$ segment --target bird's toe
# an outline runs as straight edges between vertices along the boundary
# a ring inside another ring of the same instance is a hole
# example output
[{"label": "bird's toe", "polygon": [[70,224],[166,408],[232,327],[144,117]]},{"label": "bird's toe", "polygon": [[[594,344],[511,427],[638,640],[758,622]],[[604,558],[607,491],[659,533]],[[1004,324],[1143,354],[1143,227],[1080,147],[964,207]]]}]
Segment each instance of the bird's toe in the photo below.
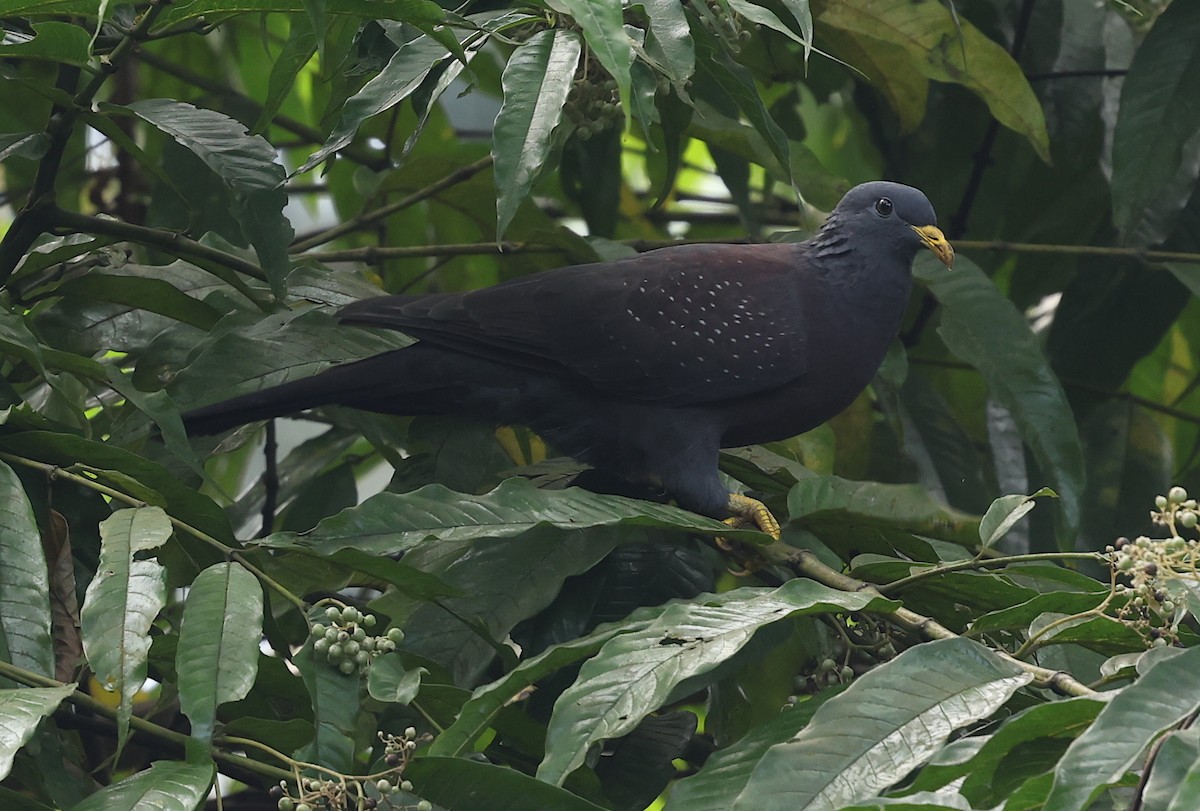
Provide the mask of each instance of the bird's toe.
[{"label": "bird's toe", "polygon": [[778,521],[762,502],[741,494],[731,493],[727,505],[728,510],[734,515],[724,522],[734,528],[738,528],[751,524],[761,531],[771,536],[774,540],[779,541],[781,534],[781,527]]}]

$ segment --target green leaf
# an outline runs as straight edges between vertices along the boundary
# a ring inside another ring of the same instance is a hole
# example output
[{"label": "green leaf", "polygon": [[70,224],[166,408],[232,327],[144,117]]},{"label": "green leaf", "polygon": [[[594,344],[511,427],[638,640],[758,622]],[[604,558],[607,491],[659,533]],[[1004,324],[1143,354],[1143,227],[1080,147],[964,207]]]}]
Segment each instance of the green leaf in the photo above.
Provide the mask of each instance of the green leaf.
[{"label": "green leaf", "polygon": [[979,529],[979,536],[983,546],[987,548],[992,546],[1035,506],[1035,498],[1046,496],[1053,497],[1057,494],[1048,488],[1043,488],[1028,496],[1019,494],[1003,496],[994,501],[981,521]]},{"label": "green leaf", "polygon": [[293,235],[291,225],[282,214],[288,198],[282,188],[286,175],[273,146],[261,136],[249,134],[240,122],[221,113],[171,99],[148,99],[128,104],[128,109],[169,136],[200,159],[219,176],[234,194],[234,215],[242,224],[244,233],[255,248],[259,261],[270,280],[276,296],[283,297],[284,280],[290,268],[286,247]]},{"label": "green leaf", "polygon": [[[1143,245],[1162,241],[1171,231],[1170,225],[1152,227],[1153,233],[1139,233],[1147,223],[1147,214],[1160,207],[1165,196],[1170,204],[1169,221],[1173,222],[1188,200],[1200,166],[1194,155],[1184,155],[1185,147],[1200,129],[1200,108],[1193,103],[1195,77],[1200,71],[1200,3],[1176,3],[1166,7],[1136,51],[1121,90],[1120,106],[1113,134],[1112,151],[1112,187],[1113,217],[1124,241]],[[1183,193],[1164,193],[1177,188]]]},{"label": "green leaf", "polygon": [[151,625],[166,603],[166,571],[155,559],[135,559],[136,554],[154,549],[165,543],[173,530],[165,513],[157,507],[118,510],[100,524],[101,546],[97,573],[88,585],[80,615],[83,646],[90,667],[105,689],[118,694],[118,748],[123,747],[128,731],[134,697],[142,687],[146,677]]},{"label": "green leaf", "polygon": [[394,653],[381,656],[373,660],[370,664],[367,676],[367,691],[375,700],[402,705],[407,705],[416,697],[420,687],[422,675],[428,672],[425,668],[405,669],[400,655]]},{"label": "green leaf", "polygon": [[272,64],[267,93],[262,110],[251,131],[258,134],[268,126],[293,88],[297,76],[318,50],[318,38],[314,31],[312,19],[306,15],[294,15],[289,20],[288,38]]},{"label": "green leaf", "polygon": [[75,806],[71,811],[140,811],[145,808],[160,811],[193,811],[200,806],[212,786],[216,773],[212,762],[198,763],[160,760],[152,764],[150,768],[102,789]]},{"label": "green leaf", "polygon": [[[257,14],[268,12],[307,13],[307,0],[194,0],[188,3],[173,5],[161,16],[156,30],[201,17],[230,16],[241,13]],[[329,15],[348,15],[366,20],[397,20],[416,25],[439,22],[445,19],[445,12],[432,0],[338,0],[325,9]],[[95,9],[95,0],[87,0],[81,5]],[[44,0],[32,0],[34,6],[51,5]],[[30,4],[31,0],[15,0]]]},{"label": "green leaf", "polygon": [[182,292],[166,280],[159,278],[149,278],[130,275],[110,275],[102,273],[92,273],[66,281],[56,289],[57,294],[74,296],[122,304],[160,314],[205,330],[211,329],[222,316],[220,311],[208,304]]},{"label": "green leaf", "polygon": [[48,578],[47,565],[33,511],[20,480],[10,466],[0,461],[0,559],[3,563],[0,567],[0,658],[18,667],[49,677],[55,674],[54,654],[51,633],[50,583]]},{"label": "green leaf", "polygon": [[32,738],[42,719],[49,715],[69,696],[75,691],[76,686],[72,684],[51,688],[24,688],[0,690],[0,779],[6,779],[11,772],[14,758],[18,750]]},{"label": "green leaf", "polygon": [[447,48],[432,37],[421,36],[409,41],[397,43],[398,47],[385,67],[358,92],[345,103],[336,126],[320,149],[313,153],[295,174],[302,174],[318,165],[333,153],[349,144],[364,121],[371,117],[394,107],[417,90],[435,65],[450,56]]},{"label": "green leaf", "polygon": [[459,494],[440,485],[429,485],[407,494],[381,493],[320,523],[315,529],[303,535],[276,532],[261,541],[262,545],[277,548],[301,548],[328,555],[345,548],[355,548],[370,554],[393,555],[410,549],[425,539],[454,542],[484,538],[500,539],[517,537],[537,527],[549,526],[566,531],[615,526],[659,528],[757,540],[765,536],[753,530],[732,530],[722,522],[673,507],[623,497],[598,494],[575,488],[559,491],[539,490],[524,478],[507,479],[489,493],[479,496]]},{"label": "green leaf", "polygon": [[831,698],[843,691],[845,687],[839,686],[821,692],[783,709],[772,719],[754,727],[733,745],[716,751],[704,764],[699,772],[678,782],[670,791],[663,811],[727,811],[748,782],[756,764],[771,747],[791,740],[807,726],[818,708]]},{"label": "green leaf", "polygon": [[913,68],[933,80],[960,84],[979,96],[1000,123],[1026,137],[1042,161],[1049,162],[1049,138],[1041,106],[1019,66],[1005,49],[985,36],[969,22],[954,14],[938,0],[842,0],[826,4],[818,18],[822,24],[862,38],[861,48],[869,50],[875,40],[903,47],[909,54]]},{"label": "green leaf", "polygon": [[488,763],[456,758],[426,756],[417,758],[405,769],[405,777],[412,780],[419,795],[440,807],[460,811],[577,811],[603,811],[604,807],[592,803],[566,790],[535,779],[514,769]]},{"label": "green leaf", "polygon": [[580,26],[591,54],[595,56],[616,82],[628,122],[632,63],[634,58],[633,41],[625,29],[622,4],[618,2],[587,0],[553,0],[551,5],[567,11]]},{"label": "green leaf", "polygon": [[[46,21],[32,24],[33,36],[6,27],[0,50],[0,59],[23,59],[44,60],[80,66],[88,65],[90,55],[90,36],[83,27],[66,22]],[[8,16],[0,11],[0,16]]]},{"label": "green leaf", "polygon": [[192,407],[226,399],[311,375],[334,363],[357,360],[409,345],[413,340],[397,332],[350,328],[340,325],[331,316],[316,310],[279,312],[250,322],[244,314],[235,314],[222,321],[209,339],[198,346],[193,361],[176,376],[171,389],[172,397],[183,406]]},{"label": "green leaf", "polygon": [[[551,145],[551,134],[561,119],[563,106],[567,99],[582,50],[582,44],[578,35],[566,29],[551,29],[536,34],[514,51],[503,73],[503,103],[495,121],[492,151],[495,163],[495,180],[497,191],[497,241],[501,239],[546,161]],[[620,10],[608,3],[588,4],[616,8],[619,22]],[[630,80],[626,71],[626,92]]]},{"label": "green leaf", "polygon": [[1195,712],[1200,706],[1200,648],[1189,648],[1170,658],[1158,662],[1134,683],[1115,694],[1090,727],[1070,746],[1055,770],[1054,784],[1044,806],[1059,811],[1082,811],[1105,785],[1114,783],[1139,762],[1146,747],[1162,732]]},{"label": "green leaf", "polygon": [[217,706],[226,702],[240,700],[248,694],[256,676],[263,620],[263,599],[262,588],[255,577],[240,565],[233,563],[221,563],[205,569],[192,583],[185,603],[176,660],[180,705],[191,723],[191,735],[206,742],[211,739]]},{"label": "green leaf", "polygon": [[915,647],[855,680],[844,693],[826,702],[815,714],[810,724],[793,739],[770,748],[757,763],[747,785],[732,804],[732,811],[783,809],[810,811],[836,809],[868,798],[896,782],[936,753],[955,729],[993,714],[1017,689],[1031,681],[1031,675],[977,643],[957,638],[930,642]]},{"label": "green leaf", "polygon": [[943,311],[938,332],[951,352],[980,371],[992,396],[1012,414],[1021,435],[1059,496],[1061,509],[1057,523],[1060,542],[1070,544],[1080,521],[1080,504],[1084,488],[1083,453],[1075,420],[1061,385],[1048,364],[1039,343],[1022,314],[971,261],[960,256],[952,273],[922,257],[915,264],[915,275],[941,303]]},{"label": "green leaf", "polygon": [[170,514],[226,543],[234,543],[233,532],[223,511],[212,499],[181,483],[162,466],[139,455],[113,445],[85,439],[74,435],[44,431],[30,431],[0,437],[0,450],[62,467],[85,464],[91,472],[112,482],[118,489],[125,488],[131,483],[136,491],[129,494],[140,498],[147,493],[153,498],[160,493]]},{"label": "green leaf", "polygon": [[682,87],[693,74],[695,67],[695,52],[686,15],[680,0],[641,0],[650,23],[650,33],[653,38],[647,44],[655,43],[662,52],[662,66],[676,87]]},{"label": "green leaf", "polygon": [[[295,656],[294,663],[299,670],[309,694],[314,718],[315,734],[312,741],[293,755],[299,759],[319,764],[338,771],[349,772],[354,761],[356,726],[361,709],[360,702],[361,683],[359,674],[345,675],[327,657],[313,653],[312,637]],[[325,607],[320,605],[309,612],[309,622],[327,622],[324,615]]]},{"label": "green leaf", "polygon": [[431,755],[464,755],[479,737],[483,735],[504,707],[521,693],[543,678],[563,668],[594,655],[608,641],[617,635],[644,629],[663,612],[663,606],[637,610],[620,622],[604,624],[585,636],[549,648],[538,655],[525,660],[501,679],[477,688],[461,709],[455,722],[435,738],[429,749]]},{"label": "green leaf", "polygon": [[592,743],[623,736],[685,686],[694,691],[720,667],[739,652],[761,628],[797,615],[842,611],[887,610],[888,602],[868,595],[836,591],[812,581],[797,578],[774,590],[747,587],[736,591],[736,597],[711,606],[698,599],[670,606],[657,620],[642,629],[613,638],[583,666],[574,685],[560,695],[547,730],[546,756],[538,770],[538,778],[559,785],[583,762]]}]

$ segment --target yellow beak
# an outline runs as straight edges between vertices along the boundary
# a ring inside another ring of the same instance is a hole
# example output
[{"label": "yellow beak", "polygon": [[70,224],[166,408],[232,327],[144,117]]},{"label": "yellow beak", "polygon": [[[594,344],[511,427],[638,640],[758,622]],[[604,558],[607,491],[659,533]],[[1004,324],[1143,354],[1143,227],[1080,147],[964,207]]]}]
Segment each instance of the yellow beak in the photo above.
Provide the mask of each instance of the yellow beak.
[{"label": "yellow beak", "polygon": [[924,226],[910,226],[920,237],[923,243],[943,264],[952,269],[954,258],[954,250],[940,229],[932,225]]}]

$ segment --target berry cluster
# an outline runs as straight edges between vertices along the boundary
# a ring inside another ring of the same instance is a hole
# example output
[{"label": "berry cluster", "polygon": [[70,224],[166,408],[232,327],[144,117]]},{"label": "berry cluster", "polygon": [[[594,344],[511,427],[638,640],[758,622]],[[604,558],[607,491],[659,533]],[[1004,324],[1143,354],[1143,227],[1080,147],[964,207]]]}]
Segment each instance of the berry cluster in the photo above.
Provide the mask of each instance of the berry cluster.
[{"label": "berry cluster", "polygon": [[1105,549],[1115,578],[1124,581],[1115,585],[1115,594],[1126,598],[1117,616],[1144,637],[1153,646],[1163,646],[1177,642],[1179,624],[1187,613],[1181,602],[1186,590],[1181,581],[1198,579],[1197,563],[1200,558],[1200,544],[1194,539],[1181,538],[1180,531],[1195,529],[1198,521],[1197,501],[1189,497],[1185,488],[1175,486],[1165,495],[1157,495],[1151,517],[1154,523],[1167,529],[1169,537],[1160,540],[1141,535],[1133,540],[1123,537]]},{"label": "berry cluster", "polygon": [[563,109],[569,121],[573,124],[578,137],[585,140],[621,123],[623,119],[617,83],[596,61],[589,59],[582,66],[580,75],[576,76]]},{"label": "berry cluster", "polygon": [[[348,777],[335,774],[331,780],[315,777],[298,777],[292,784],[284,780],[269,790],[270,796],[277,801],[278,811],[375,811],[380,808],[395,811],[433,811],[432,803],[420,798],[414,803],[407,802],[414,789],[412,782],[403,778],[403,773],[417,746],[418,736],[416,728],[408,727],[400,736],[379,732],[379,737],[384,746],[386,770],[362,777]],[[295,797],[291,791],[293,784],[298,791]]]},{"label": "berry cluster", "polygon": [[796,694],[789,696],[785,704],[790,707],[798,702],[800,694],[814,694],[827,687],[850,682],[856,675],[855,667],[851,664],[852,659],[862,672],[875,664],[895,658],[897,652],[887,625],[862,615],[838,616],[828,619],[828,624],[836,629],[837,633],[826,651],[826,655],[812,672],[805,672],[796,676],[793,683]]},{"label": "berry cluster", "polygon": [[353,607],[332,605],[325,609],[324,615],[332,624],[314,623],[311,629],[314,653],[325,657],[330,664],[346,675],[353,675],[366,667],[372,658],[378,655],[394,651],[405,636],[400,628],[389,629],[385,636],[369,636],[367,631],[378,623],[374,615],[363,613]]}]

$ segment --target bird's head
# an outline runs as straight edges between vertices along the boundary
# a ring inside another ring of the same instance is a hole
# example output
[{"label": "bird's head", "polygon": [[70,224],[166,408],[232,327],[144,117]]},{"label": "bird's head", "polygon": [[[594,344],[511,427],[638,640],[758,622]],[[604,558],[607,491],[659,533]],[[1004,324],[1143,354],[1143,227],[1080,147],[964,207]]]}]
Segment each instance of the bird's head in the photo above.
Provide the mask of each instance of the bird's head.
[{"label": "bird's head", "polygon": [[851,230],[858,235],[869,238],[871,245],[890,250],[908,251],[907,256],[911,257],[921,247],[927,247],[948,268],[953,266],[954,250],[937,224],[936,214],[928,199],[919,189],[883,180],[858,185],[849,191],[841,200],[830,217],[830,225]]}]

